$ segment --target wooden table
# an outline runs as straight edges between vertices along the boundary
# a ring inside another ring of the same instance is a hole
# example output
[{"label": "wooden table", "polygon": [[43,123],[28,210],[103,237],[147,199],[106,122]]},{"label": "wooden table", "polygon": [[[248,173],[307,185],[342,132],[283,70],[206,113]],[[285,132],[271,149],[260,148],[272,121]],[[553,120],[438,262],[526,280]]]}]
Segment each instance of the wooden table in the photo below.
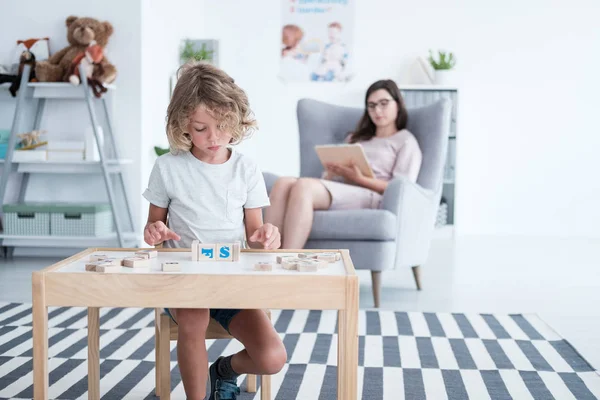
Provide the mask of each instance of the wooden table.
[{"label": "wooden table", "polygon": [[[275,260],[277,255],[294,255],[298,252],[287,250],[266,251],[260,250],[243,250],[239,262],[192,262],[190,249],[159,249],[159,254],[149,269],[122,268],[122,272],[106,274],[85,271],[85,265],[91,254],[104,254],[119,258],[129,256],[140,249],[91,248],[32,274],[33,312],[34,399],[48,399],[48,306],[69,306],[88,307],[88,399],[100,399],[99,342],[99,307],[184,308],[214,308],[338,310],[338,399],[357,400],[358,340],[358,281],[348,250],[332,250],[341,253],[341,261],[330,264],[328,268],[312,273],[282,270],[279,265],[271,272],[258,272],[253,270],[253,264],[259,261]],[[180,261],[181,272],[162,272],[159,265],[164,261]]]}]

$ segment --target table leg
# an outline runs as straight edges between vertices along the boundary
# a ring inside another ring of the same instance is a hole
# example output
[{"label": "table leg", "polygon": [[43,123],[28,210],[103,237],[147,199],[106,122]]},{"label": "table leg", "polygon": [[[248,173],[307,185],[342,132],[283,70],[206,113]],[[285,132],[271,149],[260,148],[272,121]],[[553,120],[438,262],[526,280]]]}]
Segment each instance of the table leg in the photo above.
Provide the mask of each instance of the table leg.
[{"label": "table leg", "polygon": [[339,400],[357,400],[357,394],[358,351],[358,278],[355,276],[347,277],[345,309],[338,311],[338,383],[337,387]]},{"label": "table leg", "polygon": [[34,391],[34,400],[43,400],[48,399],[48,388],[49,384],[48,379],[48,311],[45,299],[45,285],[43,273],[35,272],[32,275],[32,324],[33,346]]},{"label": "table leg", "polygon": [[88,307],[88,399],[93,400],[100,400],[100,372],[99,349],[99,307]]}]

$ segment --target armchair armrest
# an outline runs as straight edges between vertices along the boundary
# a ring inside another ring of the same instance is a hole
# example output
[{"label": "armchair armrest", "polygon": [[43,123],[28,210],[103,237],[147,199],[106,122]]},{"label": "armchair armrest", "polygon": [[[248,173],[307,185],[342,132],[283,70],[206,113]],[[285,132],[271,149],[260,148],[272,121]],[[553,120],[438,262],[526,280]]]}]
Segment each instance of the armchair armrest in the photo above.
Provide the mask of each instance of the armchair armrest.
[{"label": "armchair armrest", "polygon": [[395,267],[403,267],[420,265],[426,261],[432,237],[441,194],[424,188],[404,178],[394,178],[389,184],[383,195],[382,208],[394,213],[397,218],[396,257]]},{"label": "armchair armrest", "polygon": [[279,176],[269,172],[263,172],[263,176],[265,183],[267,191],[270,195],[270,192],[275,182],[279,177]]}]

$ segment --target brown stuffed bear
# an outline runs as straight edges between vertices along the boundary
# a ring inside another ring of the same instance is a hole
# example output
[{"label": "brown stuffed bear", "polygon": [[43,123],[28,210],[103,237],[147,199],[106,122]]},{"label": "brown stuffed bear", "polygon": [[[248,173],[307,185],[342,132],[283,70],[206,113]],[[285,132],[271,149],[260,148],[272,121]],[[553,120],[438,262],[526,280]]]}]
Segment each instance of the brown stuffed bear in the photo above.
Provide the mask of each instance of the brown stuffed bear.
[{"label": "brown stuffed bear", "polygon": [[[109,38],[113,32],[113,26],[108,22],[101,22],[92,18],[79,18],[74,16],[70,16],[66,19],[67,33],[67,38],[70,45],[54,54],[46,61],[42,61],[37,63],[35,71],[37,79],[42,82],[68,82],[71,72],[70,68],[74,60],[79,56],[84,53],[93,40],[104,49],[106,47]],[[96,79],[101,83],[110,83],[115,80],[117,71],[115,67],[104,57],[99,65],[102,72]]]}]

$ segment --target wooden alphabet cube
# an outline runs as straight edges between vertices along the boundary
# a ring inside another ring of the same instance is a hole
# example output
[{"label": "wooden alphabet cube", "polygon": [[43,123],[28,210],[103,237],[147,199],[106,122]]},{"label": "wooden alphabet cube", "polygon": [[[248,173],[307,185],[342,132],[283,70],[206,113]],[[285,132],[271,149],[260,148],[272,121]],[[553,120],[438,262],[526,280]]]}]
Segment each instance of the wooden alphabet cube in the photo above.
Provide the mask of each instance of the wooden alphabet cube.
[{"label": "wooden alphabet cube", "polygon": [[300,272],[316,272],[318,269],[318,262],[314,260],[302,260],[297,263],[297,270]]},{"label": "wooden alphabet cube", "polygon": [[254,266],[254,270],[257,271],[272,271],[273,267],[272,263],[268,262],[257,262]]},{"label": "wooden alphabet cube", "polygon": [[285,260],[295,259],[297,257],[289,256],[277,256],[276,259],[277,264],[282,264],[282,261]]},{"label": "wooden alphabet cube", "polygon": [[161,266],[163,272],[177,272],[181,271],[181,268],[178,262],[171,261],[169,262],[163,262]]},{"label": "wooden alphabet cube", "polygon": [[98,265],[102,263],[101,261],[92,261],[94,262],[89,262],[85,264],[85,270],[91,272],[95,272]]},{"label": "wooden alphabet cube", "polygon": [[109,257],[105,254],[93,254],[95,255],[90,255],[90,256],[89,260],[93,262],[94,261],[99,261]]},{"label": "wooden alphabet cube", "polygon": [[198,240],[193,240],[191,245],[191,249],[192,261],[199,261],[199,247],[200,241]]},{"label": "wooden alphabet cube", "polygon": [[102,264],[102,263],[96,266],[96,272],[101,273],[112,273],[119,272],[121,271],[121,267],[120,265],[108,264]]},{"label": "wooden alphabet cube", "polygon": [[216,245],[216,260],[221,261],[233,261],[233,251],[234,251],[232,243],[221,243]]},{"label": "wooden alphabet cube", "polygon": [[296,270],[297,268],[297,264],[302,260],[300,259],[292,257],[288,257],[290,258],[283,259],[281,263],[283,269],[290,270]]},{"label": "wooden alphabet cube", "polygon": [[149,259],[152,258],[156,258],[158,254],[159,253],[155,250],[142,250],[135,252],[135,254],[136,257],[141,257]]},{"label": "wooden alphabet cube", "polygon": [[241,247],[241,243],[238,241],[233,243],[233,254],[232,261],[236,262],[240,260]]},{"label": "wooden alphabet cube", "polygon": [[122,266],[122,259],[120,258],[106,258],[100,261],[101,262],[105,264],[108,265]]},{"label": "wooden alphabet cube", "polygon": [[197,261],[215,261],[216,259],[215,248],[216,248],[215,244],[198,244],[197,247]]},{"label": "wooden alphabet cube", "polygon": [[313,259],[317,257],[319,253],[312,253],[308,252],[306,253],[299,253],[297,256],[297,258],[304,259]]},{"label": "wooden alphabet cube", "polygon": [[150,266],[150,260],[145,258],[139,257],[127,257],[123,259],[123,266],[131,268],[146,268]]},{"label": "wooden alphabet cube", "polygon": [[319,260],[326,261],[331,263],[336,261],[336,253],[330,253],[321,253],[317,256],[317,260]]}]

